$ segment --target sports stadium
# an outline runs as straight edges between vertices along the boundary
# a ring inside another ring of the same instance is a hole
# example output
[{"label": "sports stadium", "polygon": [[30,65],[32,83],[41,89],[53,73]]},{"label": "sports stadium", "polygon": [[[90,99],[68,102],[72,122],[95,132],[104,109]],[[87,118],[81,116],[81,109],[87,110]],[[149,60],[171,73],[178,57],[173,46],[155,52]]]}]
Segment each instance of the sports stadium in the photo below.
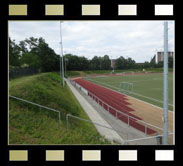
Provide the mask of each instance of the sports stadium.
[{"label": "sports stadium", "polygon": [[[133,72],[124,72],[122,73],[110,74],[96,75],[92,75],[84,77],[77,77],[70,80],[75,87],[87,95],[105,110],[109,114],[115,117],[116,119],[121,121],[125,124],[137,130],[146,136],[142,138],[138,138],[138,136],[134,136],[130,141],[126,139],[126,142],[132,142],[137,144],[142,141],[152,142],[152,139],[156,138],[162,139],[164,119],[163,118],[163,108],[162,110],[163,102],[161,99],[163,98],[163,73]],[[173,73],[169,73],[169,95],[168,128],[168,143],[173,145],[173,137],[174,139],[173,130],[174,127],[173,124],[174,117],[173,112],[173,98],[172,94],[173,90]]]},{"label": "sports stadium", "polygon": [[[174,98],[174,50],[173,37],[174,23],[169,21],[170,33],[170,40],[168,44],[168,22],[164,21],[164,29],[161,22],[142,21],[102,22],[63,22],[53,22],[56,28],[55,31],[47,30],[54,27],[48,22],[26,22],[28,23],[14,22],[10,23],[9,52],[9,125],[8,123],[9,131],[8,140],[9,144],[39,144],[70,144],[131,145],[173,145],[175,141],[174,128],[175,117]],[[35,37],[35,34],[30,31],[26,30],[23,36],[26,39],[18,39],[18,35],[24,26],[35,28],[41,38]],[[62,33],[62,24],[64,32],[63,39],[65,41],[63,50]],[[38,27],[45,27],[45,31],[40,30]],[[57,44],[53,43],[58,38]],[[95,26],[99,29],[91,28]],[[138,25],[138,29],[133,28]],[[49,35],[48,32],[54,33]]]}]

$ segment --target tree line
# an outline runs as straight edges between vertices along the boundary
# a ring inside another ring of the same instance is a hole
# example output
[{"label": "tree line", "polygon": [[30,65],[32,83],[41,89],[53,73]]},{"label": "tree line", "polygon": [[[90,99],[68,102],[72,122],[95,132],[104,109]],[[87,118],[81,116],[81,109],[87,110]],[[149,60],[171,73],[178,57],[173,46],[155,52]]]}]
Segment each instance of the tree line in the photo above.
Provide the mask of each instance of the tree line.
[{"label": "tree line", "polygon": [[[11,40],[11,38],[9,38],[9,64],[10,66],[25,67],[29,67],[34,69],[38,69],[40,72],[59,71],[60,67],[60,55],[56,54],[52,48],[50,48],[48,44],[42,37],[38,38],[31,37],[29,38],[19,42],[20,43],[16,44],[15,40]],[[83,56],[79,56],[71,54],[65,54],[64,57],[64,68],[66,67],[67,70],[110,70],[112,69],[111,64],[111,60],[109,56],[110,55],[99,56],[95,56],[91,59],[89,59]],[[155,59],[155,55],[148,63],[147,61],[143,63],[137,63],[131,58],[126,58],[122,56],[121,56],[115,60],[115,69],[131,69],[154,68],[159,68],[163,67],[163,62],[158,62],[160,63],[156,64]],[[173,58],[169,56],[169,67],[173,67]]]},{"label": "tree line", "polygon": [[49,47],[49,46],[42,37],[38,38],[31,37],[28,39],[23,40],[25,41],[20,41],[18,45],[17,43],[16,45],[15,40],[11,40],[9,37],[9,65],[13,66],[24,67],[28,67],[36,69],[38,69],[42,72],[55,71],[59,69],[59,58],[60,56],[55,53],[53,49]]}]

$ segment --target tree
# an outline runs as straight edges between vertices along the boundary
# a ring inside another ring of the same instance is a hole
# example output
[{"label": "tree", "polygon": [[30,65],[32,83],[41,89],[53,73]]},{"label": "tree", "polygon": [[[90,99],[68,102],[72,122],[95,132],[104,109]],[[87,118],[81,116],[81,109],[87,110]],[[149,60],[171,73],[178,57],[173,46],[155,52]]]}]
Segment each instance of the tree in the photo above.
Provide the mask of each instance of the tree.
[{"label": "tree", "polygon": [[108,55],[103,55],[105,56],[101,58],[101,67],[103,70],[107,70],[111,69],[111,61]]},{"label": "tree", "polygon": [[89,68],[89,62],[87,58],[83,57],[79,57],[79,61],[78,64],[79,62],[78,66],[79,64],[78,69],[81,70],[88,70]]},{"label": "tree", "polygon": [[155,66],[158,68],[162,68],[163,66],[163,61],[159,61],[157,65]]},{"label": "tree", "polygon": [[14,66],[20,66],[20,61],[19,60],[21,56],[21,52],[19,51],[21,51],[20,47],[16,44],[14,40],[12,41],[9,37],[9,65]]},{"label": "tree", "polygon": [[[29,49],[33,51],[34,48],[37,48],[38,44],[38,39],[33,37],[28,38],[30,39],[25,39],[25,43],[29,46]],[[43,39],[43,38],[42,37],[42,39]]]},{"label": "tree", "polygon": [[126,60],[127,64],[127,68],[126,66],[127,69],[131,69],[135,68],[135,61],[131,58],[129,58]]},{"label": "tree", "polygon": [[67,64],[68,70],[78,70],[79,68],[79,57],[75,55],[69,54],[71,55],[68,55],[66,56],[68,60]]},{"label": "tree", "polygon": [[154,56],[151,60],[150,63],[150,67],[156,67],[156,58],[155,60],[156,56],[155,54]]},{"label": "tree", "polygon": [[120,56],[117,60],[116,58],[116,62],[115,65],[117,69],[126,69],[127,67],[127,63],[126,59],[122,56]]},{"label": "tree", "polygon": [[26,53],[28,53],[27,44],[25,41],[21,41],[20,40],[19,45],[22,55]]},{"label": "tree", "polygon": [[39,69],[40,65],[39,67],[40,62],[39,64],[39,60],[38,56],[35,55],[31,53],[24,53],[21,58],[21,65],[23,66],[27,66],[33,68]]},{"label": "tree", "polygon": [[[22,65],[27,65],[30,67],[39,69],[43,72],[45,72],[59,70],[59,55],[56,54],[53,49],[49,47],[49,46],[46,42],[42,37],[38,38],[30,37],[29,39],[25,39],[25,41],[21,41],[19,45],[21,49],[22,55],[20,60]],[[28,46],[28,50],[27,48]]]},{"label": "tree", "polygon": [[57,55],[56,54],[53,49],[49,47],[49,46],[45,41],[43,38],[39,38],[38,40],[38,44],[37,49],[38,47],[38,52],[37,54],[40,60],[41,70],[42,71],[44,72],[53,71],[57,69],[58,69],[59,65],[59,56]]},{"label": "tree", "polygon": [[91,69],[95,70],[99,70],[102,69],[102,58],[97,56],[94,56],[91,61],[90,63]]},{"label": "tree", "polygon": [[143,64],[144,68],[148,68],[151,67],[150,63],[146,61],[145,60],[144,66]]},{"label": "tree", "polygon": [[173,68],[173,56],[169,56],[168,58],[168,62],[169,68]]}]

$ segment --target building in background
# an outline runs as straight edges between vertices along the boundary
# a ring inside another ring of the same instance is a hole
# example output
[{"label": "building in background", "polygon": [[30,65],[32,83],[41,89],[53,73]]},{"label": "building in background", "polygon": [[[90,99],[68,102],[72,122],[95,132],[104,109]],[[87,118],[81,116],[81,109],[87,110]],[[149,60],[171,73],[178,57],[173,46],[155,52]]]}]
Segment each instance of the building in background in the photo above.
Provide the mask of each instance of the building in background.
[{"label": "building in background", "polygon": [[[157,51],[157,58],[155,59],[157,59],[156,63],[158,63],[162,61],[163,61],[164,53],[163,51],[159,51],[158,53]],[[168,53],[168,57],[173,57],[174,56],[174,52],[170,51]]]},{"label": "building in background", "polygon": [[115,69],[113,68],[115,68],[116,59],[111,59],[111,68]]}]

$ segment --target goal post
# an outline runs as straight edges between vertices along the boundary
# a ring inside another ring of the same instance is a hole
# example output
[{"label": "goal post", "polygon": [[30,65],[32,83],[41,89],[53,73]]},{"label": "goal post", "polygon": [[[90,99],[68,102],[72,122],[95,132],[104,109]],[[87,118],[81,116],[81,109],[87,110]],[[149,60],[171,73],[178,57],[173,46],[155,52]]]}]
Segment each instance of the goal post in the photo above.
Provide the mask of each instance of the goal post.
[{"label": "goal post", "polygon": [[134,89],[133,83],[127,82],[121,82],[120,85],[120,89],[118,90],[125,92],[132,92]]}]

